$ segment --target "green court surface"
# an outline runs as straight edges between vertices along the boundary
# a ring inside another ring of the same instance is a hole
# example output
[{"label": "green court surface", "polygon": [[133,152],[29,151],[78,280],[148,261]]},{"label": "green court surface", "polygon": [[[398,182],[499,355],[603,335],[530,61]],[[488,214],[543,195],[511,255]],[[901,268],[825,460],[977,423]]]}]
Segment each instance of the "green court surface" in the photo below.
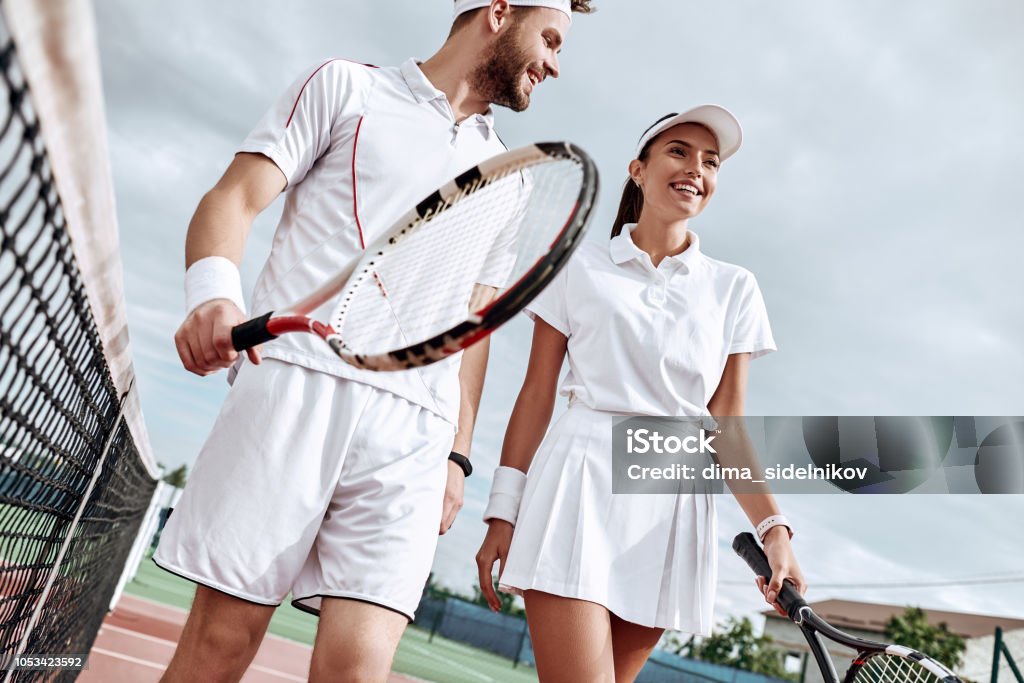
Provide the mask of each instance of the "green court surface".
[{"label": "green court surface", "polygon": [[[406,631],[399,646],[393,667],[396,672],[438,683],[522,683],[538,680],[532,668],[524,666],[513,668],[511,661],[481,650],[436,636],[428,643],[429,632],[411,625]],[[189,609],[194,592],[194,584],[159,568],[148,558],[142,562],[133,581],[126,586],[126,592],[146,599],[184,609]],[[277,609],[271,621],[269,632],[275,635],[312,645],[315,633],[316,617],[297,610],[286,603]]]}]

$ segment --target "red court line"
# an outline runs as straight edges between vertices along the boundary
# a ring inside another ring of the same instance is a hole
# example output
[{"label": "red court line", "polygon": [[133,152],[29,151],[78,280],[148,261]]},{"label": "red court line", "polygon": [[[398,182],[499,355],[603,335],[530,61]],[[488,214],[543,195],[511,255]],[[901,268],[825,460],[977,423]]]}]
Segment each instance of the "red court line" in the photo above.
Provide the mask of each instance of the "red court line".
[{"label": "red court line", "polygon": [[[117,609],[105,619],[89,657],[89,666],[78,679],[81,683],[108,683],[112,681],[131,681],[135,683],[156,683],[172,656],[187,615],[185,611],[125,594],[121,599]],[[282,683],[306,680],[311,654],[311,647],[269,634],[264,640],[249,671],[241,680],[245,683]],[[392,673],[388,683],[416,683],[415,679]]]}]

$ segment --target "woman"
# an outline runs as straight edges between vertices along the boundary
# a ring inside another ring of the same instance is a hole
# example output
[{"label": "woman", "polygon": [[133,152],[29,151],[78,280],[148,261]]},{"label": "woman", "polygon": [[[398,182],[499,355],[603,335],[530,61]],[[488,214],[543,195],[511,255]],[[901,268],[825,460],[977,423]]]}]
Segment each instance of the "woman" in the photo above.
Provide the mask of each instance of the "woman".
[{"label": "woman", "polygon": [[[541,681],[633,681],[666,628],[707,635],[711,631],[716,569],[716,533],[713,495],[702,493],[663,495],[613,495],[611,483],[611,415],[742,416],[749,360],[775,349],[760,290],[749,271],[704,256],[688,223],[704,209],[716,190],[719,165],[739,148],[742,134],[738,121],[722,107],[707,105],[662,118],[641,135],[609,242],[585,242],[559,277],[527,310],[535,322],[529,369],[510,420],[485,517],[490,528],[477,556],[480,585],[493,609],[499,604],[492,582],[493,563],[500,560],[500,588],[523,594]],[[791,529],[767,489],[736,496],[761,537],[775,574],[771,583],[757,582],[771,604],[786,577],[803,593],[805,585],[790,545]],[[544,439],[553,409],[559,372],[566,353],[571,367],[560,389],[571,405]]]}]

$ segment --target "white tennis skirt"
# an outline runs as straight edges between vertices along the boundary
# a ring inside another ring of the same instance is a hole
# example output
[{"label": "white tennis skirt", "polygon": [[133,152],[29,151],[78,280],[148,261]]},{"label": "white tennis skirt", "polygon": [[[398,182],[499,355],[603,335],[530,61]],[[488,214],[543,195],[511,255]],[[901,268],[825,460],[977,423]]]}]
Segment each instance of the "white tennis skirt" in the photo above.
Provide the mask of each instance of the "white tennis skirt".
[{"label": "white tennis skirt", "polygon": [[713,494],[612,494],[612,414],[593,410],[578,401],[557,421],[538,450],[530,469],[508,559],[500,579],[500,589],[518,594],[531,589],[601,604],[618,617],[643,626],[664,628],[704,635],[711,634],[717,570],[717,535]]}]

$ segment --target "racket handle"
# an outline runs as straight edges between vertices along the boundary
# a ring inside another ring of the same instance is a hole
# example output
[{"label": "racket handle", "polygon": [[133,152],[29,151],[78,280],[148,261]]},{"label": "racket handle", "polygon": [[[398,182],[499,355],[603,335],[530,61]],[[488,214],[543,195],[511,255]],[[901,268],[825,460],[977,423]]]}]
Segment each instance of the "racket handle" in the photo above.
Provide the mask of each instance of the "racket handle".
[{"label": "racket handle", "polygon": [[[771,579],[772,573],[767,557],[758,542],[750,532],[744,532],[735,537],[732,546],[734,550],[748,565],[756,575]],[[791,618],[795,621],[800,608],[805,607],[806,603],[790,582],[784,581],[777,598],[778,602]]]},{"label": "racket handle", "polygon": [[270,332],[266,328],[273,312],[269,312],[264,315],[240,324],[232,328],[231,335],[233,347],[237,351],[243,351],[278,337]]}]

